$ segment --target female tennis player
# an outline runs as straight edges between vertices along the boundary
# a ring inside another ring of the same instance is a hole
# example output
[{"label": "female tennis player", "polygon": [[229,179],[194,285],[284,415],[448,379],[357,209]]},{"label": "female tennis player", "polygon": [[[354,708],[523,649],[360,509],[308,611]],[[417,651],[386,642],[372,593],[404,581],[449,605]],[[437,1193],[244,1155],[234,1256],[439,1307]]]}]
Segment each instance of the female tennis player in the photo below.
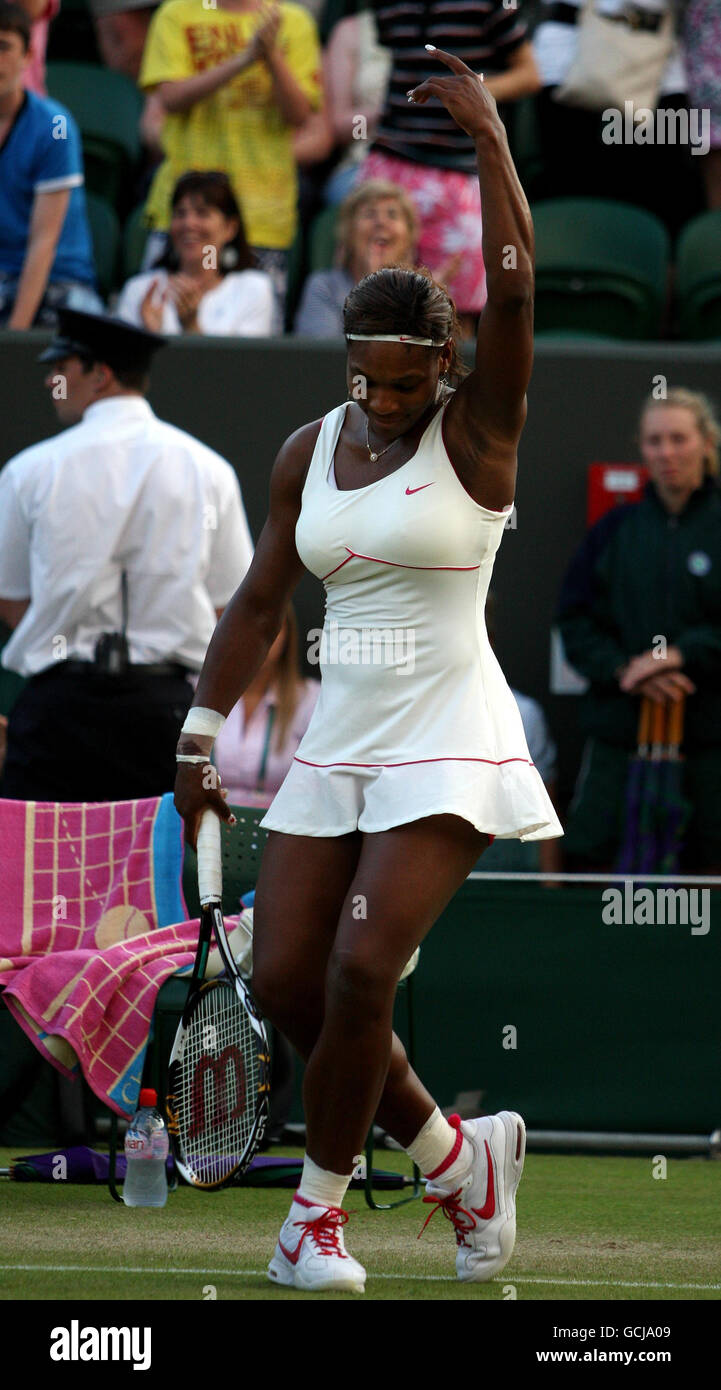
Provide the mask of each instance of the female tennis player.
[{"label": "female tennis player", "polygon": [[[355,1162],[374,1119],[404,1147],[428,1180],[426,1196],[454,1225],[458,1278],[485,1282],[509,1260],[515,1239],[515,1196],[526,1150],[523,1120],[512,1112],[449,1124],[414,1073],[392,1028],[393,999],[402,969],[493,837],[543,839],[563,833],[540,777],[530,762],[520,715],[488,642],[483,615],[494,559],[514,497],[517,451],[532,360],[533,235],[531,218],[494,104],[482,81],[456,55],[436,52],[449,73],[423,82],[412,95],[417,103],[436,96],[476,144],[484,216],[483,243],[489,299],[479,322],[475,369],[464,376],[456,355],[454,305],[430,276],[402,268],[380,269],[361,280],[345,301],[349,400],[294,433],[282,446],[272,471],[269,514],[249,571],[216,628],[179,746],[179,768],[175,800],[193,844],[202,808],[211,804],[225,820],[231,815],[219,790],[205,787],[204,761],[228,712],[255,676],[278,630],[285,607],[305,568],[324,581],[327,596],[319,701],[290,770],[262,824],[270,829],[256,892],[253,991],[263,1013],[287,1036],[307,1063],[304,1082],[307,1152],[301,1182],[268,1269],[271,1280],[305,1290],[364,1289],[365,1271],[345,1250],[343,1200]],[[454,392],[443,383],[448,372],[461,381]]]}]

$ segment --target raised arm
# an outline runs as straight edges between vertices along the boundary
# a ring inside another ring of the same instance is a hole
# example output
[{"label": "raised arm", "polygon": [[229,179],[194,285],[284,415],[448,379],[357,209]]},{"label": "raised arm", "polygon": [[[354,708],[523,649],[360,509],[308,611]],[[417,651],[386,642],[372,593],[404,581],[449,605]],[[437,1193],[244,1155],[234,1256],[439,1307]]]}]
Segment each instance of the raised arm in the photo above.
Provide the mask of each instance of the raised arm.
[{"label": "raised arm", "polygon": [[483,250],[489,298],[480,318],[474,369],[461,383],[446,411],[447,438],[455,465],[464,468],[464,482],[483,505],[500,510],[513,501],[517,446],[526,416],[525,394],[531,372],[533,356],[534,237],[529,207],[513,164],[504,127],[497,114],[496,103],[481,80],[459,58],[436,49],[436,56],[452,70],[452,75],[429,79],[413,90],[414,101],[437,97],[475,143],[483,219]]},{"label": "raised arm", "polygon": [[[192,705],[208,708],[227,716],[260,668],[280,628],[288,603],[304,569],[295,545],[295,528],[300,511],[303,482],[321,423],[317,421],[300,429],[283,444],[271,473],[269,514],[260,536],[248,573],[225,609],[210,642]],[[209,805],[225,820],[231,816],[219,789],[203,764],[178,763],[174,802],[185,823],[186,837],[194,847],[200,814]],[[180,735],[178,753],[209,756],[214,740],[209,735]]]}]

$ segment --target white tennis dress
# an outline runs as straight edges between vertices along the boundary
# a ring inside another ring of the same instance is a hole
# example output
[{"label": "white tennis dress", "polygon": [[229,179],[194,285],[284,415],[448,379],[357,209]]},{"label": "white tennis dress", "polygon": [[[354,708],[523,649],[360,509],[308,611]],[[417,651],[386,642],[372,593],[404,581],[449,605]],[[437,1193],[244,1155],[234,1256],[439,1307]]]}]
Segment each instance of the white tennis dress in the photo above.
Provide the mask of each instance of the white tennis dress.
[{"label": "white tennis dress", "polygon": [[540,776],[530,760],[519,710],[489,643],[483,613],[495,556],[511,506],[499,514],[475,503],[458,480],[445,448],[441,427],[447,403],[435,414],[411,459],[387,477],[352,491],[339,491],[332,476],[334,454],[348,402],[324,417],[307,475],[295,537],[300,560],[326,587],[326,612],[323,633],[310,634],[309,657],[319,657],[322,681],[320,697],[290,769],[261,825],[270,829],[322,838],[354,831],[377,832],[436,813],[456,813],[482,831],[501,838],[544,839],[563,833]]}]

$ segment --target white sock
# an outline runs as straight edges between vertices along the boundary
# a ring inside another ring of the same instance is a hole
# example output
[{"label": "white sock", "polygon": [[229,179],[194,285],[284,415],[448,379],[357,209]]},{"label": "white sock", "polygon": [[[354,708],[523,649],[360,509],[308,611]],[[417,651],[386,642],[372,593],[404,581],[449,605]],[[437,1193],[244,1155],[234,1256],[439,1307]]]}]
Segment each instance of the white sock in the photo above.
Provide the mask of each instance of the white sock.
[{"label": "white sock", "polygon": [[406,1148],[406,1152],[424,1176],[445,1185],[450,1183],[467,1170],[471,1163],[473,1155],[471,1146],[459,1128],[451,1125],[436,1107],[414,1141]]},{"label": "white sock", "polygon": [[345,1176],[320,1168],[306,1153],[300,1185],[296,1193],[312,1204],[326,1207],[340,1207],[350,1182],[352,1173]]}]

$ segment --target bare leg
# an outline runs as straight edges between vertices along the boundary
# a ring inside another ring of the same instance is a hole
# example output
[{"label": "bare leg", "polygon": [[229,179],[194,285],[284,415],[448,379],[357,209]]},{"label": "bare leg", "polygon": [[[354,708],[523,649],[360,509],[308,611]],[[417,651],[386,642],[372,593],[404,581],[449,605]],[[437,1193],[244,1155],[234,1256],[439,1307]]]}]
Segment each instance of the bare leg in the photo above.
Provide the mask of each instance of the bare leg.
[{"label": "bare leg", "polygon": [[[337,837],[347,848],[329,848],[335,842],[304,837],[270,836],[257,891],[254,989],[262,1009],[306,1056],[313,1033],[318,1038],[310,1053],[304,1088],[309,1154],[319,1166],[348,1173],[378,1107],[380,1121],[401,1144],[409,1144],[430,1115],[435,1103],[408,1065],[399,1042],[393,1040],[391,1021],[395,989],[403,966],[466,877],[488,840],[460,817],[442,814],[362,838],[362,852],[333,925],[332,901],[358,850],[353,836]],[[279,841],[296,840],[291,866]],[[307,964],[300,963],[301,940],[307,948]],[[325,976],[325,1000],[318,988]],[[356,915],[363,900],[366,916]]]},{"label": "bare leg", "polygon": [[[307,1062],[320,1035],[325,1009],[325,983],[327,967],[341,912],[354,878],[364,838],[360,832],[332,838],[303,837],[271,832],[264,852],[254,905],[254,957],[253,990],[263,1012],[290,1041],[301,1058]],[[434,1101],[410,1068],[402,1042],[393,1034],[391,1059],[385,1088],[377,1119],[402,1144],[411,1143],[434,1106]]]}]

